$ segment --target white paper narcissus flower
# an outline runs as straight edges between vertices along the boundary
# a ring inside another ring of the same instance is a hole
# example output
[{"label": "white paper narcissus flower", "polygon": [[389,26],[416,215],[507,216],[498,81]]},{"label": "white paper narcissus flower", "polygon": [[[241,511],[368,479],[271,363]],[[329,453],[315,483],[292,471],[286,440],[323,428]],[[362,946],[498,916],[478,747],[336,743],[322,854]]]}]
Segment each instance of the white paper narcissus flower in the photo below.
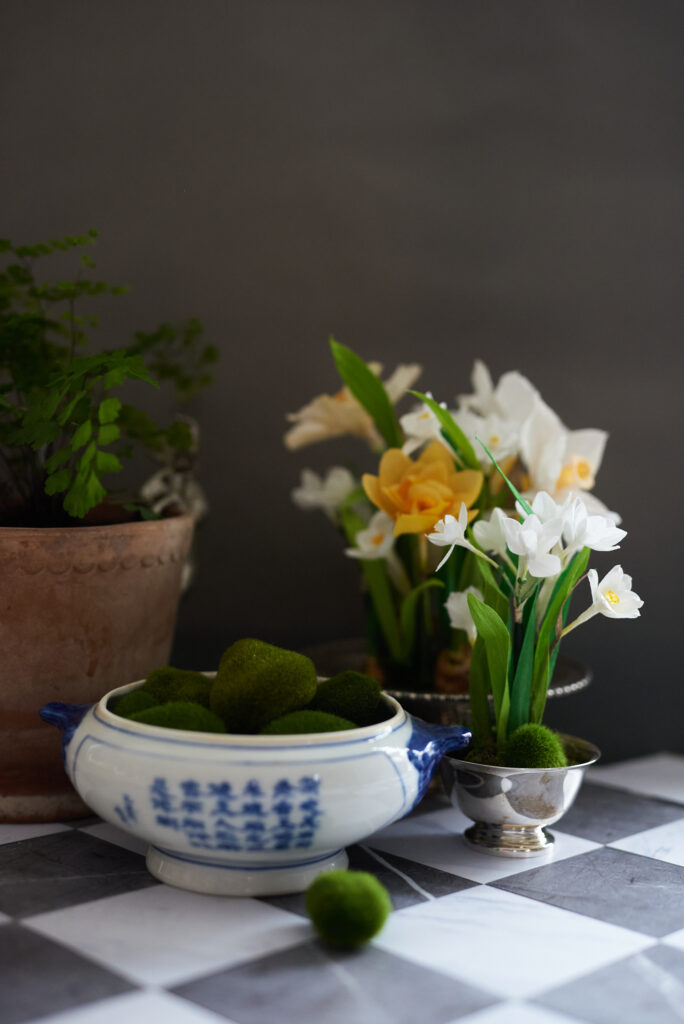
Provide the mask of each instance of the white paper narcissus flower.
[{"label": "white paper narcissus flower", "polygon": [[576,498],[564,508],[563,521],[563,540],[566,547],[565,553],[566,557],[586,547],[596,551],[616,551],[620,543],[628,533],[624,530],[618,528],[613,520],[601,515],[588,515],[586,504],[581,498]]},{"label": "white paper narcissus flower", "polygon": [[301,471],[300,487],[292,491],[292,500],[298,507],[306,510],[320,508],[332,517],[345,499],[359,484],[352,474],[343,467],[331,467],[324,478],[308,468]]},{"label": "white paper narcissus flower", "polygon": [[503,418],[494,412],[484,418],[467,409],[459,409],[452,414],[454,419],[474,445],[476,453],[485,470],[491,473],[495,471],[490,458],[481,445],[481,440],[485,443],[498,463],[518,453],[520,444],[518,424]]},{"label": "white paper narcissus flower", "polygon": [[499,508],[495,508],[492,512],[489,520],[480,519],[473,524],[473,533],[477,542],[485,551],[501,556],[506,554],[507,543],[503,527],[503,520],[510,518]]},{"label": "white paper narcissus flower", "polygon": [[517,371],[511,371],[503,374],[495,389],[487,366],[480,360],[476,359],[471,378],[474,391],[473,395],[461,395],[458,399],[461,409],[471,410],[483,418],[494,414],[505,422],[520,426],[530,413],[539,393],[529,380]]},{"label": "white paper narcissus flower", "polygon": [[599,582],[597,572],[593,569],[588,570],[587,576],[592,596],[592,604],[562,631],[563,637],[580,625],[599,614],[615,619],[639,617],[644,602],[632,589],[632,578],[624,573],[621,566],[614,566]]},{"label": "white paper narcissus flower", "polygon": [[548,553],[558,541],[562,531],[562,521],[558,520],[542,523],[536,515],[532,514],[521,522],[508,517],[501,523],[508,549],[515,554],[525,559],[526,570],[534,577],[541,578],[558,575],[562,569],[559,556]]},{"label": "white paper narcissus flower", "polygon": [[367,560],[386,559],[394,545],[394,522],[384,511],[378,511],[372,517],[367,528],[358,532],[355,539],[357,546],[353,548],[347,548],[344,553],[350,557]]},{"label": "white paper narcissus flower", "polygon": [[592,607],[595,613],[599,613],[611,618],[638,618],[644,602],[637,594],[632,591],[632,578],[623,572],[621,566],[617,565],[612,568],[599,583],[597,571],[590,569],[587,574],[592,596]]},{"label": "white paper narcissus flower", "polygon": [[[435,413],[426,404],[422,403],[411,412],[400,417],[399,423],[407,439],[402,447],[402,452],[407,456],[430,440],[437,440],[442,441],[441,426]],[[428,391],[426,395],[432,399],[432,393]],[[446,409],[446,404],[441,402],[441,407]]]},{"label": "white paper narcissus flower", "polygon": [[447,515],[435,524],[434,532],[427,534],[428,541],[437,546],[449,546],[449,550],[440,562],[435,571],[439,570],[449,558],[455,546],[461,546],[475,553],[480,554],[477,550],[465,536],[468,523],[468,511],[465,504],[462,502],[458,519],[452,515]]},{"label": "white paper narcissus flower", "polygon": [[469,586],[466,590],[459,592],[455,591],[450,594],[445,604],[451,627],[455,629],[462,629],[466,631],[470,644],[473,645],[477,637],[477,632],[467,600],[469,594],[475,595],[479,600],[483,600],[483,594],[474,586]]},{"label": "white paper narcissus flower", "polygon": [[589,491],[593,487],[602,459],[608,435],[605,431],[596,429],[568,430],[549,406],[538,397],[530,414],[521,427],[521,453],[529,478],[529,492],[543,490],[562,500],[577,491]]},{"label": "white paper narcissus flower", "polygon": [[[347,388],[343,388],[334,395],[324,394],[320,395],[296,412],[287,415],[287,419],[295,424],[285,435],[284,442],[289,449],[293,450],[314,442],[348,434],[366,440],[373,449],[382,448],[382,441],[370,416]],[[399,366],[384,384],[390,401],[394,404],[416,380],[421,372],[421,367],[416,364]],[[369,363],[369,368],[379,376],[382,369],[381,364]]]}]

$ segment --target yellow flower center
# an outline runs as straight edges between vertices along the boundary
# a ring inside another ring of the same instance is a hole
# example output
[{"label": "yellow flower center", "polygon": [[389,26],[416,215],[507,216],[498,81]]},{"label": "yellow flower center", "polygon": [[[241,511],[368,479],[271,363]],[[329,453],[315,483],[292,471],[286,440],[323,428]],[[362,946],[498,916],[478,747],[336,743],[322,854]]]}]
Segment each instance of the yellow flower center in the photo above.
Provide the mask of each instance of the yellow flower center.
[{"label": "yellow flower center", "polygon": [[422,413],[419,418],[424,419],[429,419],[430,417],[430,413],[426,411],[427,412]]},{"label": "yellow flower center", "polygon": [[605,592],[604,596],[607,601],[611,604],[616,605],[620,603],[620,597],[616,592],[610,589]]},{"label": "yellow flower center", "polygon": [[562,489],[572,487],[577,487],[581,489],[591,489],[595,483],[592,466],[589,461],[582,457],[577,455],[573,455],[568,463],[562,468],[556,484],[556,489]]},{"label": "yellow flower center", "polygon": [[383,542],[386,536],[382,533],[377,533],[372,537],[371,542],[374,546],[380,546]]},{"label": "yellow flower center", "polygon": [[497,434],[492,434],[489,438],[489,447],[493,447],[497,446],[500,442],[500,436]]}]

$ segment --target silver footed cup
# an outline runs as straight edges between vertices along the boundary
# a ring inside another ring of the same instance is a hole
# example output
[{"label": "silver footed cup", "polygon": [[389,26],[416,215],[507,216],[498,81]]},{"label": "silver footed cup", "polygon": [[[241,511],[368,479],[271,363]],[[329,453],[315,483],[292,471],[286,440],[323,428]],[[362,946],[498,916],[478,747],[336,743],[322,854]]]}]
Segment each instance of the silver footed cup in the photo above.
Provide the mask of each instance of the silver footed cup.
[{"label": "silver footed cup", "polygon": [[572,805],[581,785],[586,769],[600,758],[600,750],[587,741],[566,735],[560,735],[570,764],[566,767],[545,769],[506,767],[469,762],[450,756],[444,756],[440,768],[446,791],[452,803],[475,823],[464,832],[465,841],[476,850],[492,855],[518,858],[538,856],[552,851],[554,837],[546,828],[559,820]]}]

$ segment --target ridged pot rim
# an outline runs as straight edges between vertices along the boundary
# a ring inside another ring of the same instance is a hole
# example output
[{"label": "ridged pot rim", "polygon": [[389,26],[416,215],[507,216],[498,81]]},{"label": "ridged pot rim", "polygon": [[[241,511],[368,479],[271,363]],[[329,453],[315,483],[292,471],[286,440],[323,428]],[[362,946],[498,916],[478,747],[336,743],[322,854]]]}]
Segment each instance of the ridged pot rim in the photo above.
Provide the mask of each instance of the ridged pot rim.
[{"label": "ridged pot rim", "polygon": [[[212,733],[201,731],[173,729],[132,721],[118,715],[107,707],[109,700],[139,688],[145,683],[144,679],[110,690],[93,707],[94,716],[104,724],[143,739],[147,738],[167,741],[172,745],[185,742],[204,745],[208,747],[245,748],[258,749],[267,752],[273,749],[322,746],[333,747],[360,741],[374,741],[395,732],[408,721],[408,714],[396,699],[383,692],[382,696],[394,709],[395,715],[379,723],[341,731],[282,735],[269,735],[230,733]],[[210,678],[217,674],[213,671],[202,673]]]},{"label": "ridged pot rim", "polygon": [[0,526],[0,537],[42,537],[75,536],[85,530],[89,536],[105,535],[115,533],[143,533],[147,530],[151,532],[172,523],[193,523],[195,518],[190,512],[177,515],[169,516],[158,519],[105,524],[89,525],[85,524],[72,526],[44,527]]},{"label": "ridged pot rim", "polygon": [[568,741],[575,748],[585,752],[587,759],[579,763],[569,764],[565,767],[529,768],[495,765],[463,760],[446,754],[444,759],[460,769],[468,771],[487,773],[499,776],[509,776],[514,774],[527,775],[551,773],[555,774],[578,769],[585,769],[598,761],[601,756],[601,751],[596,745],[587,740],[564,733],[557,733],[562,742]]}]

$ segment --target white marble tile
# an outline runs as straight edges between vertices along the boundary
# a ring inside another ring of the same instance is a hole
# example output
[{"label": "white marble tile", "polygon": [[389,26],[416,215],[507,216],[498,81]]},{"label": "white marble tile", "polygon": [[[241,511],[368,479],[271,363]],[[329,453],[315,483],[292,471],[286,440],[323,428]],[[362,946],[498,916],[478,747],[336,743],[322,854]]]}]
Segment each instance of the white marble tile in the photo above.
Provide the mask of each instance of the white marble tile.
[{"label": "white marble tile", "polygon": [[133,852],[145,855],[149,844],[146,840],[137,837],[113,825],[104,822],[99,824],[83,827],[77,831],[84,832]]},{"label": "white marble tile", "polygon": [[614,842],[609,845],[618,849],[678,865],[684,867],[684,817],[683,819],[649,829]]},{"label": "white marble tile", "polygon": [[57,823],[47,823],[43,824],[20,824],[0,825],[0,844],[6,844],[40,837],[64,831],[69,831],[68,826]]},{"label": "white marble tile", "polygon": [[465,1017],[460,1017],[450,1024],[586,1024],[585,1020],[541,1007],[513,1001],[493,1007]]},{"label": "white marble tile", "polygon": [[135,992],[96,1002],[74,1010],[70,1010],[40,1018],[40,1024],[123,1024],[206,1024],[232,1024],[229,1019],[170,994],[158,991]]},{"label": "white marble tile", "polygon": [[140,984],[172,986],[219,969],[306,941],[311,937],[311,925],[302,918],[256,900],[199,895],[165,885],[157,886],[34,916],[23,920],[24,925],[77,951]]},{"label": "white marble tile", "polygon": [[435,901],[412,906],[393,914],[382,933],[374,940],[375,944],[398,955],[440,971],[506,998],[528,998],[653,945],[650,937],[520,896],[485,886],[479,886]]},{"label": "white marble tile", "polygon": [[683,951],[684,951],[684,928],[661,939],[661,942],[672,946]]},{"label": "white marble tile", "polygon": [[590,769],[587,775],[588,780],[646,795],[657,797],[684,804],[684,756],[675,754],[661,753],[624,761],[614,765],[600,766]]},{"label": "white marble tile", "polygon": [[550,829],[556,840],[549,852],[533,858],[506,858],[478,852],[467,845],[462,832],[473,823],[453,807],[413,818],[404,819],[364,840],[364,846],[407,858],[476,882],[485,883],[519,873],[555,860],[559,860],[597,848],[600,844],[561,832],[555,826]]}]

